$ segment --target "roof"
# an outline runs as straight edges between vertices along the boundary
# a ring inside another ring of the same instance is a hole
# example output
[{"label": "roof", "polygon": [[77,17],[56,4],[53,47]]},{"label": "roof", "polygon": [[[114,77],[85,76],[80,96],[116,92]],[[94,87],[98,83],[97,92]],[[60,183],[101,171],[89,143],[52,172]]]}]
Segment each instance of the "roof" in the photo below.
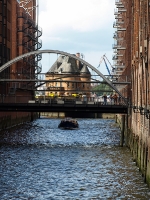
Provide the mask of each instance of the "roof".
[{"label": "roof", "polygon": [[80,72],[88,74],[90,74],[90,72],[87,66],[85,65],[84,64]]},{"label": "roof", "polygon": [[82,72],[83,73],[90,74],[90,71],[89,71],[87,66],[82,64],[80,61],[79,66],[79,67],[78,69],[77,63],[75,59],[68,56],[64,56],[63,55],[59,56],[57,60],[55,62],[51,67],[47,73],[78,73]]},{"label": "roof", "polygon": [[58,69],[63,62],[65,56],[59,56],[57,60],[55,62],[51,67],[48,72],[57,72]]}]

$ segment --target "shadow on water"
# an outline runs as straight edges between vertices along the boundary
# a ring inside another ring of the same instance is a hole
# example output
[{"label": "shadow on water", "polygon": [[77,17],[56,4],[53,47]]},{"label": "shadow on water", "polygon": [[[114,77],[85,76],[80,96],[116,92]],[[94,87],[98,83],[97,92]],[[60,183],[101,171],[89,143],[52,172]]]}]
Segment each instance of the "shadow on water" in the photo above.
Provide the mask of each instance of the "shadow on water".
[{"label": "shadow on water", "polygon": [[101,199],[131,199],[141,200],[150,199],[150,195],[148,187],[143,181],[138,169],[132,159],[129,149],[125,147],[119,148],[120,130],[115,123],[114,120],[90,119],[78,119],[79,125],[80,126],[78,130],[64,130],[58,129],[59,119],[40,119],[31,123],[27,123],[1,132],[0,137],[0,151],[1,165],[0,172],[1,176],[0,191],[0,200],[15,199],[19,200],[22,199],[49,200],[80,199],[84,200]]},{"label": "shadow on water", "polygon": [[59,119],[42,119],[29,123],[23,124],[19,126],[3,131],[0,135],[0,144],[21,145],[47,145],[52,146],[56,145],[61,146],[89,146],[94,145],[92,146],[107,145],[118,145],[119,143],[120,131],[116,125],[113,120],[83,120],[79,119],[79,129],[75,130],[64,130],[58,129]]}]

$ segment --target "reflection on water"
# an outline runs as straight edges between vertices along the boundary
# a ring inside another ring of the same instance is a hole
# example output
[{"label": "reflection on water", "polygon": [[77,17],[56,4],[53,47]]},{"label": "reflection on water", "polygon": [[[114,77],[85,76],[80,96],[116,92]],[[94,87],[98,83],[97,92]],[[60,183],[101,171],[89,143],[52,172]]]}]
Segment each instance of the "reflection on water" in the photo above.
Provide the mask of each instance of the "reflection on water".
[{"label": "reflection on water", "polygon": [[0,151],[1,166],[0,171],[1,176],[0,189],[0,200],[7,200],[14,199],[18,200],[22,199],[47,200],[61,200],[78,199],[82,200],[105,199],[125,199],[129,200],[136,199],[142,200],[150,199],[150,193],[148,187],[143,181],[138,169],[133,161],[129,150],[125,147],[119,147],[119,138],[120,130],[116,126],[113,120],[91,119],[79,119],[78,121],[80,126],[79,130],[61,130],[57,128],[60,120],[58,119],[40,119],[34,122],[19,126],[5,131],[1,134],[0,142],[1,146]]}]

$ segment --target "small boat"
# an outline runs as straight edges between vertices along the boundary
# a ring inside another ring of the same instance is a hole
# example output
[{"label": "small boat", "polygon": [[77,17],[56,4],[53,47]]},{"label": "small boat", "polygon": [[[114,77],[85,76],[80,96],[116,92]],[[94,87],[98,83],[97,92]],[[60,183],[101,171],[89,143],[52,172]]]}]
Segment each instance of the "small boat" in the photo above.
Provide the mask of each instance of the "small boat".
[{"label": "small boat", "polygon": [[79,125],[76,119],[73,119],[69,117],[66,118],[62,120],[61,121],[59,125],[58,124],[58,128],[63,129],[78,129],[79,127]]}]

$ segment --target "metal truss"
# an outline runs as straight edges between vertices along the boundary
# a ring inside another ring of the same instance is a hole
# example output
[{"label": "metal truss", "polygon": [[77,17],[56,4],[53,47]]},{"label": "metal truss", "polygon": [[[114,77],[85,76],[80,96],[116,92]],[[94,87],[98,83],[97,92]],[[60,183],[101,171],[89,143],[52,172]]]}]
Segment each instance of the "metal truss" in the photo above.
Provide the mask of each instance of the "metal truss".
[{"label": "metal truss", "polygon": [[32,2],[32,0],[21,0],[19,1],[18,2],[20,7],[22,7],[26,12],[28,14],[31,16],[31,14],[30,14],[32,11],[38,7],[38,5],[30,7],[28,7],[28,4]]},{"label": "metal truss", "polygon": [[[38,19],[38,16],[35,20],[34,17],[32,14],[33,10],[37,9],[38,7],[38,0],[34,1],[33,0],[18,0],[18,4],[20,8],[23,8],[23,12],[20,12],[20,10],[17,14],[18,21],[19,21],[17,30],[18,32],[18,34],[23,34],[23,36],[22,40],[19,40],[19,46],[23,46],[23,53],[34,51],[40,49],[42,46],[42,41],[39,39],[42,34],[42,30],[38,25],[38,21],[34,21]],[[40,61],[41,61],[42,57],[41,55],[34,55],[30,57],[28,57],[23,59],[22,72],[27,75],[28,73],[32,71],[32,75],[31,73],[30,76],[30,77],[38,79],[38,74],[41,72],[42,68]],[[30,82],[30,84],[27,83],[27,84],[30,88],[30,85],[34,85],[35,84]],[[36,15],[38,15],[38,10],[36,10]],[[22,23],[19,23],[23,21],[23,23],[24,24],[20,25]],[[26,79],[30,78],[27,76],[26,75]],[[34,2],[37,4],[35,6]]]},{"label": "metal truss", "polygon": [[[37,55],[45,53],[52,53],[59,54],[63,55],[68,56],[75,59],[76,60],[77,60],[84,64],[91,69],[97,73],[97,75],[99,75],[111,88],[119,94],[122,98],[123,99],[126,101],[127,101],[125,97],[122,94],[117,88],[115,85],[118,83],[116,81],[115,84],[103,75],[100,71],[90,64],[84,60],[72,54],[65,52],[57,50],[38,50],[36,51],[30,52],[23,55],[21,55],[13,59],[2,66],[1,65],[0,72],[0,73],[7,68],[13,64],[22,59],[28,57],[32,55]],[[129,83],[124,83],[127,84]],[[37,81],[38,83],[38,80]]]}]

